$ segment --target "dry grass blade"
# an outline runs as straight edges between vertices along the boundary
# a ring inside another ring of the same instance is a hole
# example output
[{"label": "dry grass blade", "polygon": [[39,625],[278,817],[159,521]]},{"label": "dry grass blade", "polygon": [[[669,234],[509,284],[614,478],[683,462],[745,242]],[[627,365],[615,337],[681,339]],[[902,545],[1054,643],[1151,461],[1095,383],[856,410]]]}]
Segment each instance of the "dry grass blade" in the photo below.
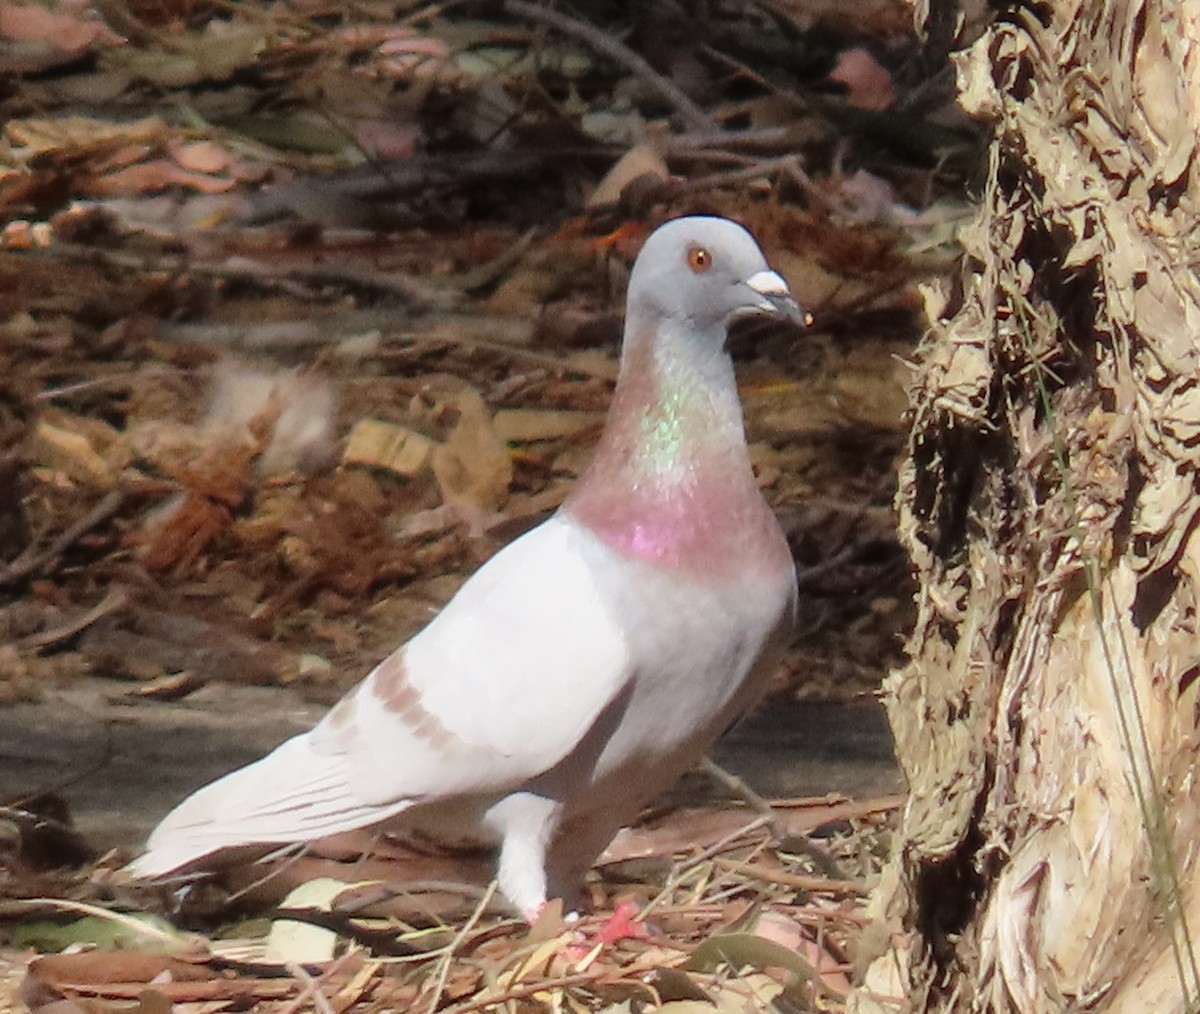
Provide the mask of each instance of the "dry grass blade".
[{"label": "dry grass blade", "polygon": [[428,1008],[429,1014],[433,1014],[438,1008],[451,971],[451,962],[457,950],[478,923],[499,886],[494,880],[489,886],[471,916],[459,931],[440,957]]}]

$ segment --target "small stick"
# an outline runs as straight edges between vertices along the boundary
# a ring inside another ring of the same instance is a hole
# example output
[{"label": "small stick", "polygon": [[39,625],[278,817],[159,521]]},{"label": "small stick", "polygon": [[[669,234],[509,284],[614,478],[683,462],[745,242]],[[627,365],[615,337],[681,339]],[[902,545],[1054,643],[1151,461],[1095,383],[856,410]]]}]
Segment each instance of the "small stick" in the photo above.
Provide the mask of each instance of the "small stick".
[{"label": "small stick", "polygon": [[353,917],[363,910],[394,898],[409,898],[417,894],[435,892],[457,894],[467,899],[477,902],[488,894],[486,889],[475,885],[439,880],[428,879],[407,881],[395,885],[381,884],[372,885],[372,892],[352,899],[344,903],[338,903],[333,912]]},{"label": "small stick", "polygon": [[786,171],[800,166],[800,160],[798,155],[786,155],[778,157],[763,159],[743,168],[733,169],[686,180],[673,187],[673,194],[685,194],[714,189],[764,177],[779,171]]},{"label": "small stick", "polygon": [[672,157],[692,156],[703,157],[713,148],[728,154],[737,149],[769,150],[782,152],[794,151],[796,146],[795,132],[787,127],[765,127],[740,130],[691,132],[668,136],[660,140],[666,153]]},{"label": "small stick", "polygon": [[117,513],[126,500],[126,492],[120,489],[115,489],[106,494],[92,509],[66,529],[43,550],[22,555],[0,570],[0,587],[16,583],[33,574],[62,553],[84,535]]},{"label": "small stick", "polygon": [[706,756],[701,763],[701,767],[705,774],[720,784],[732,794],[746,803],[762,817],[772,837],[776,842],[781,841],[787,836],[786,832],[769,802],[747,785],[744,780],[728,771]]},{"label": "small stick", "polygon": [[[777,845],[790,837],[779,819],[777,811],[770,803],[751,788],[739,777],[727,771],[707,756],[701,766],[705,773],[723,785],[732,793],[743,800],[757,813],[770,832],[772,839]],[[809,856],[828,876],[841,880],[846,879],[835,859],[827,850],[807,838],[796,838],[790,844],[795,850]]]},{"label": "small stick", "polygon": [[[456,291],[457,278],[449,277],[441,285],[407,273],[375,271],[334,264],[310,266],[292,265],[278,269],[266,262],[242,255],[219,263],[191,260],[184,256],[165,254],[149,255],[123,250],[108,250],[75,243],[58,242],[46,253],[133,271],[161,271],[175,273],[189,273],[210,278],[253,282],[261,286],[277,288],[303,299],[315,299],[313,292],[296,289],[296,283],[337,283],[403,299],[417,308],[427,307],[451,309],[462,301],[461,292]],[[466,281],[469,285],[475,272],[498,269],[490,262],[468,273]],[[508,264],[503,257],[513,257],[513,248],[500,255],[500,270]],[[516,246],[517,256],[524,252],[526,241],[523,236]]]},{"label": "small stick", "polygon": [[[314,1008],[321,1014],[335,1014],[332,1004],[321,988],[321,981],[308,973],[298,962],[288,961],[285,965],[286,969],[303,987],[290,1004],[285,1005],[280,1014],[293,1014],[301,1008],[306,1000],[311,1000]],[[333,967],[340,965],[348,955],[344,955],[335,962]]]},{"label": "small stick", "polygon": [[672,82],[653,69],[649,63],[623,43],[589,24],[552,9],[539,6],[526,0],[505,0],[503,7],[506,12],[546,25],[578,40],[621,65],[652,88],[681,114],[693,129],[709,131],[717,129],[715,121]]},{"label": "small stick", "polygon": [[600,978],[594,972],[566,975],[556,978],[547,979],[511,987],[496,995],[489,994],[469,1000],[455,1008],[456,1014],[465,1014],[472,1011],[490,1008],[495,1009],[501,1005],[533,996],[539,993],[550,992],[555,993],[574,986],[600,982]]},{"label": "small stick", "polygon": [[456,950],[466,939],[485,912],[498,886],[497,881],[493,880],[471,916],[447,947],[442,958],[428,1009],[429,1014],[436,1012],[450,975],[453,957]]},{"label": "small stick", "polygon": [[110,591],[97,605],[59,626],[30,635],[21,641],[22,647],[40,649],[62,641],[66,641],[112,612],[122,608],[129,603],[128,596],[121,588]]},{"label": "small stick", "polygon": [[717,867],[744,877],[811,893],[825,893],[863,895],[867,893],[864,883],[850,879],[843,879],[814,875],[793,874],[786,871],[761,869],[751,864],[721,857],[714,857],[712,862]]}]

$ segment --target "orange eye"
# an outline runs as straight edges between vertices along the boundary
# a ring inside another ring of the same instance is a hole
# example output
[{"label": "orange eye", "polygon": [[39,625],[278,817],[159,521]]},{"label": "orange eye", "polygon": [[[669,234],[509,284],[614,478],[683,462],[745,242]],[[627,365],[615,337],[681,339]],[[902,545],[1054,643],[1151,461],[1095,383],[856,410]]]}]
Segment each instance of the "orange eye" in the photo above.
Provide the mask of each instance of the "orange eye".
[{"label": "orange eye", "polygon": [[708,250],[702,247],[694,246],[687,251],[687,262],[690,269],[696,273],[703,273],[709,271],[712,265],[712,257]]}]

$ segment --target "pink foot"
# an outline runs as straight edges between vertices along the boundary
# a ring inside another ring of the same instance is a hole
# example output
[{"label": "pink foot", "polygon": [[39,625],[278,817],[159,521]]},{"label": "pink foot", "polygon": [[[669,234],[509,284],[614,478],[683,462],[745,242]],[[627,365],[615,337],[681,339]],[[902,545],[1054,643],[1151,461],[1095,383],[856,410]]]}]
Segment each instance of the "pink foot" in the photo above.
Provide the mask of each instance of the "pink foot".
[{"label": "pink foot", "polygon": [[642,911],[639,905],[627,898],[618,902],[613,913],[593,935],[594,942],[610,945],[628,939],[647,939],[650,935],[645,925],[634,918]]},{"label": "pink foot", "polygon": [[576,930],[573,942],[566,947],[566,953],[571,960],[578,963],[598,954],[604,949],[627,939],[646,939],[650,937],[650,932],[643,923],[635,920],[640,911],[638,904],[630,900],[619,901],[612,914],[595,930]]}]

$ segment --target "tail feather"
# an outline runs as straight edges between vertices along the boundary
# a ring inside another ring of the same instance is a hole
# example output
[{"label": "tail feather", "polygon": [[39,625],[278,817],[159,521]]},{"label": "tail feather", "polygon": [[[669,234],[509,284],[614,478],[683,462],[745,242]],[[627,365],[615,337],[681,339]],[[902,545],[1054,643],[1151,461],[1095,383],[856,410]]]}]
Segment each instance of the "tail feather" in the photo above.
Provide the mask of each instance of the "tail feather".
[{"label": "tail feather", "polygon": [[146,852],[126,867],[133,875],[146,878],[166,875],[223,850],[248,845],[310,841],[377,823],[410,807],[409,799],[383,805],[361,802],[351,789],[341,756],[316,754],[306,733],[290,739],[265,758],[233,772],[193,793],[168,814],[150,835]]}]

